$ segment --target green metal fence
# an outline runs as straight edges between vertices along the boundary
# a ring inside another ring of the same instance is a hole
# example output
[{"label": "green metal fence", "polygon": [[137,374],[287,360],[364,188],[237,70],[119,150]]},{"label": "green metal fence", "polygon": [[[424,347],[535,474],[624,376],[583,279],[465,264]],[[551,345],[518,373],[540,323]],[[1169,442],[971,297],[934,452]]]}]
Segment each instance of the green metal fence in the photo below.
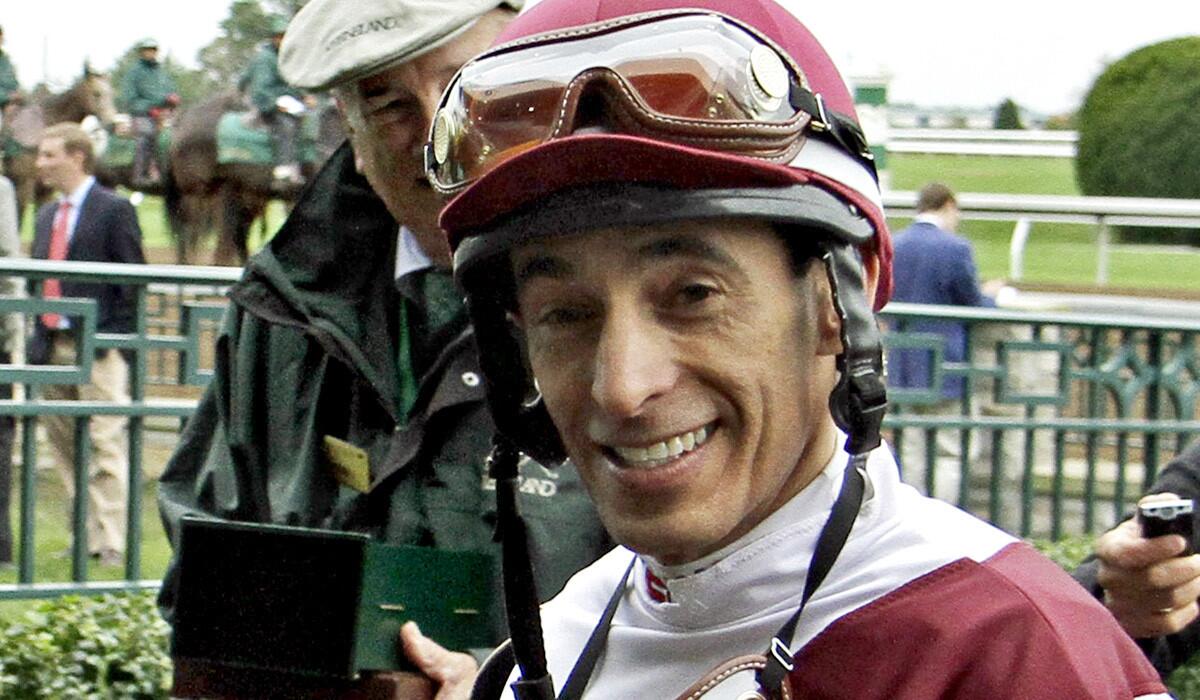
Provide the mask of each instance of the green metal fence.
[{"label": "green metal fence", "polygon": [[[929,387],[889,390],[890,410],[884,425],[903,467],[924,473],[919,485],[930,491],[951,471],[949,482],[958,487],[946,498],[1022,536],[1060,537],[1069,533],[1090,533],[1106,529],[1123,517],[1129,505],[1155,477],[1160,467],[1200,430],[1197,412],[1200,370],[1196,341],[1200,322],[897,304],[887,306],[885,344],[892,348],[915,348],[926,356],[931,370]],[[946,362],[942,335],[914,330],[919,322],[932,320],[960,323],[966,330],[969,362]],[[949,377],[963,377],[963,389],[950,401],[940,392]]]},{"label": "green metal fence", "polygon": [[[199,389],[181,390],[206,384],[212,370],[205,370],[205,358],[210,356],[215,328],[225,309],[223,290],[240,276],[240,269],[208,267],[105,264],[14,259],[0,261],[0,276],[25,277],[34,291],[30,299],[0,298],[0,314],[17,313],[24,317],[27,330],[40,314],[52,310],[69,317],[76,332],[77,366],[30,365],[18,362],[0,366],[0,382],[24,386],[24,398],[0,402],[0,413],[16,416],[21,425],[21,467],[18,473],[17,575],[15,584],[0,585],[0,599],[52,596],[70,592],[99,592],[157,587],[156,580],[143,580],[140,561],[144,438],[148,421],[166,419],[175,431],[194,409]],[[89,581],[86,539],[87,479],[89,456],[89,417],[102,414],[129,416],[127,539],[124,581]],[[37,501],[37,417],[47,415],[72,416],[75,420],[75,498],[72,506],[73,538],[70,582],[35,581],[35,505]],[[47,300],[36,297],[43,280],[53,278],[126,285],[135,292],[137,326],[131,334],[96,334],[96,305],[88,299]],[[130,404],[85,401],[48,401],[40,398],[40,387],[47,384],[88,384],[95,350],[122,349],[130,359]]]},{"label": "green metal fence", "polygon": [[[956,478],[951,500],[1021,535],[1055,537],[1105,529],[1117,520],[1164,463],[1200,429],[1197,412],[1200,366],[1196,343],[1200,322],[1167,322],[1142,319],[893,304],[883,314],[889,348],[915,348],[929,356],[930,386],[890,390],[892,405],[884,430],[906,471],[924,467],[923,487],[930,489],[948,472]],[[78,341],[80,363],[77,367],[0,365],[0,382],[24,386],[24,398],[0,402],[0,413],[17,416],[25,436],[17,479],[17,582],[0,585],[0,600],[155,587],[158,581],[144,579],[140,558],[144,438],[148,429],[178,431],[210,376],[213,339],[225,306],[223,292],[241,273],[231,268],[111,265],[0,259],[0,275],[24,276],[36,288],[48,277],[125,284],[136,290],[138,321],[134,334],[95,334],[95,305],[89,300],[0,299],[0,313],[21,313],[28,321],[51,309],[72,317],[81,330]],[[38,417],[53,414],[76,418],[74,542],[85,542],[88,417],[101,414],[129,415],[129,492],[127,557],[122,581],[91,581],[86,547],[73,547],[69,582],[36,580],[34,563]],[[48,401],[38,398],[39,386],[50,383],[87,383],[93,349],[122,348],[131,358],[131,403]],[[970,348],[969,362],[946,362],[941,335],[913,330],[914,324],[930,318],[964,324]],[[950,402],[943,400],[941,388],[949,377],[963,377],[964,390]],[[938,454],[948,435],[958,456]]]}]

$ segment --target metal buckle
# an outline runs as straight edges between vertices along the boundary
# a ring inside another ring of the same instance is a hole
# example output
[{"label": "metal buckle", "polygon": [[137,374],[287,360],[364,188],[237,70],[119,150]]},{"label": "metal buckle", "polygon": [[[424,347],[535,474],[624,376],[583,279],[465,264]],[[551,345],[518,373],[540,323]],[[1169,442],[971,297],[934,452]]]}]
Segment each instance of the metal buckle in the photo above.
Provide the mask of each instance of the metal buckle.
[{"label": "metal buckle", "polygon": [[772,639],[771,648],[771,654],[777,663],[790,674],[794,669],[794,664],[790,650],[786,644],[776,637]]},{"label": "metal buckle", "polygon": [[821,133],[828,132],[831,128],[831,122],[828,117],[823,99],[820,93],[813,93],[816,102],[818,114],[813,116],[819,118],[810,120],[810,126],[814,132]]}]

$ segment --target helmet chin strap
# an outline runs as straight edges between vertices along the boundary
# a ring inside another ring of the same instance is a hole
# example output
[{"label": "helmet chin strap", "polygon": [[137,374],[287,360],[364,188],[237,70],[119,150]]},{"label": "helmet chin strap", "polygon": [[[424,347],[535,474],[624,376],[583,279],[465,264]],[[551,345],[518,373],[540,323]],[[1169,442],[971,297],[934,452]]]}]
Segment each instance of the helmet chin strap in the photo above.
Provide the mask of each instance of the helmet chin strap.
[{"label": "helmet chin strap", "polygon": [[844,450],[853,455],[866,453],[881,445],[880,431],[887,403],[883,372],[883,357],[881,336],[866,290],[862,257],[857,247],[837,243],[826,245],[823,258],[831,288],[833,301],[841,322],[840,334],[843,350],[836,360],[840,375],[839,382],[831,393],[829,404],[835,423],[849,436]]},{"label": "helmet chin strap", "polygon": [[808,569],[804,591],[798,608],[773,637],[765,654],[765,666],[756,673],[762,697],[781,698],[787,675],[794,670],[791,643],[800,617],[807,603],[827,575],[845,545],[860,508],[865,489],[865,473],[870,452],[881,444],[880,429],[887,402],[882,373],[882,346],[881,337],[866,293],[861,254],[854,245],[825,244],[824,262],[830,284],[833,301],[841,322],[840,333],[843,350],[836,360],[841,377],[830,397],[830,409],[836,424],[849,436],[844,448],[850,455],[839,493],[829,516],[818,537]]}]

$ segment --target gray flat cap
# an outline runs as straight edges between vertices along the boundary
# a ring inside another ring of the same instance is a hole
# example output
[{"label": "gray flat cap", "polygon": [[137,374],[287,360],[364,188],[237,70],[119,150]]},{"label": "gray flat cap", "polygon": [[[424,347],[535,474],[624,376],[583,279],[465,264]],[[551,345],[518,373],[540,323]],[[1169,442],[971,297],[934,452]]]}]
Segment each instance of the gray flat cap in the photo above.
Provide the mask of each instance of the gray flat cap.
[{"label": "gray flat cap", "polygon": [[438,46],[469,26],[473,21],[495,8],[506,5],[519,11],[525,0],[311,0],[294,17],[287,28],[280,50],[279,66],[282,77],[294,87],[317,90],[364,77],[396,63],[412,59]]}]

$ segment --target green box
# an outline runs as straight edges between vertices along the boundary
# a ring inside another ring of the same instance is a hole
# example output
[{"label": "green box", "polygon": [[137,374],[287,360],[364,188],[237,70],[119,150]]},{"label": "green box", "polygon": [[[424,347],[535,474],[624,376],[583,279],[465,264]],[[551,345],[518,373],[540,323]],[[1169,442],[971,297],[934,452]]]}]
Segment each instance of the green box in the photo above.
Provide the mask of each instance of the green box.
[{"label": "green box", "polygon": [[487,622],[492,615],[491,558],[484,554],[384,544],[358,533],[222,521],[189,517],[182,519],[178,594],[172,641],[172,656],[238,667],[352,680],[363,671],[404,669],[407,665],[399,651],[399,628],[408,620],[416,620],[424,633],[450,649],[488,647]]}]

